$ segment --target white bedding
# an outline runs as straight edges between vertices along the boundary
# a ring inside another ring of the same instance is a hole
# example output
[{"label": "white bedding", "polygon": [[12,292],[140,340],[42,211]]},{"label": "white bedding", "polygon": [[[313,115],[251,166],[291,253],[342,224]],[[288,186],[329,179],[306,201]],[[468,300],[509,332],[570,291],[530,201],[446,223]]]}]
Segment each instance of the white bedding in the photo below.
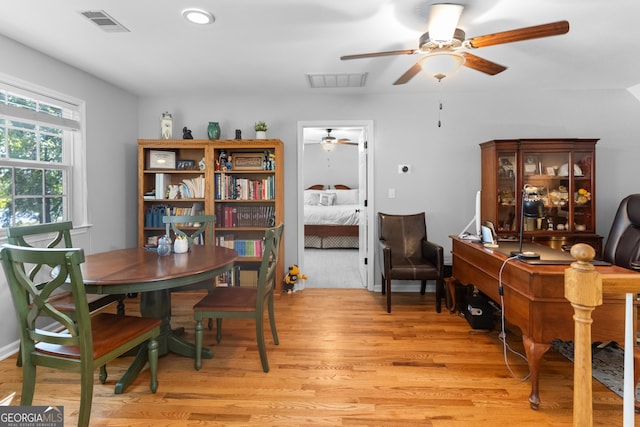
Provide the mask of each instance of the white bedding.
[{"label": "white bedding", "polygon": [[312,205],[304,205],[304,224],[323,225],[358,225],[358,204],[345,204],[343,205],[322,206]]}]

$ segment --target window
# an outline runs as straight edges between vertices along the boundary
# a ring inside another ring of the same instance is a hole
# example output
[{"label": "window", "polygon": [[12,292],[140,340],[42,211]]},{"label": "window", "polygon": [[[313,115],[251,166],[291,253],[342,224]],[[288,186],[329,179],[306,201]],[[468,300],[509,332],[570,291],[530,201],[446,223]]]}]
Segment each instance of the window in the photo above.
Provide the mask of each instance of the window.
[{"label": "window", "polygon": [[84,189],[84,162],[80,127],[83,104],[29,84],[14,82],[0,75],[0,228],[71,220],[86,223],[86,202],[82,191],[73,192],[73,188]]}]

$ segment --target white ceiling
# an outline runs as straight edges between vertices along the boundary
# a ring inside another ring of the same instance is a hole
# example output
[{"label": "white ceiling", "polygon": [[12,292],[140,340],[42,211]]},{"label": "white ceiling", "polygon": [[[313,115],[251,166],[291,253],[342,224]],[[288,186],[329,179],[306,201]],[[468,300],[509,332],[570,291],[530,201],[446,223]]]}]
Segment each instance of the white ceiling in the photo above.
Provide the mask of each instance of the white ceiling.
[{"label": "white ceiling", "polygon": [[[400,0],[133,0],[21,0],[4,2],[0,15],[0,33],[142,96],[216,91],[220,93],[318,93],[339,94],[428,92],[445,87],[453,91],[536,89],[596,89],[627,88],[640,84],[640,26],[636,23],[640,12],[640,0],[465,0],[456,3],[465,5],[459,25],[468,38],[481,35],[562,20],[570,21],[570,32],[565,35],[476,49],[474,54],[508,67],[502,74],[491,76],[463,67],[458,73],[443,80],[439,87],[435,79],[419,75],[403,86],[392,86],[393,82],[418,60],[417,54],[341,61],[342,55],[417,48],[419,36],[426,31],[428,5],[436,1]],[[355,73],[368,72],[366,88],[310,89],[305,77],[306,73]],[[103,10],[129,29],[129,33],[106,33],[78,13],[87,10]],[[194,6],[209,10],[217,18],[213,25],[202,27],[186,22],[181,15],[182,8]]]}]

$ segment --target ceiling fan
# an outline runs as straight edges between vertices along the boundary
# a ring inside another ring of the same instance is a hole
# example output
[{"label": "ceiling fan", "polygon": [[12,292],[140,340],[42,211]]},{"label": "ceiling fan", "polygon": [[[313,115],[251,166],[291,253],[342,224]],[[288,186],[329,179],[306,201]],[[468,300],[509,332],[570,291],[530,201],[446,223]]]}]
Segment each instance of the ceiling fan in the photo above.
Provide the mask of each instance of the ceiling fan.
[{"label": "ceiling fan", "polygon": [[463,5],[451,4],[433,4],[430,8],[428,26],[428,31],[419,38],[419,48],[341,56],[340,60],[345,60],[394,55],[402,55],[425,54],[422,58],[394,82],[394,85],[405,84],[423,69],[432,75],[439,81],[462,65],[490,75],[495,75],[507,69],[507,67],[479,57],[463,49],[473,49],[496,45],[565,34],[570,30],[568,21],[562,21],[511,30],[465,39],[465,32],[456,26],[463,9]]},{"label": "ceiling fan", "polygon": [[336,148],[337,144],[355,145],[359,145],[347,138],[341,138],[339,139],[331,135],[332,129],[326,129],[327,135],[322,137],[320,142],[324,150],[329,152]]}]

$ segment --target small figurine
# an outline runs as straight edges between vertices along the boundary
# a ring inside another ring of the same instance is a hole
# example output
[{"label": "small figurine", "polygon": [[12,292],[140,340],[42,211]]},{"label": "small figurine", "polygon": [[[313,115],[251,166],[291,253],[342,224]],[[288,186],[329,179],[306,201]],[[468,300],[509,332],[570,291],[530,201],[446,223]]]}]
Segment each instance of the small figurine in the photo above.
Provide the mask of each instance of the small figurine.
[{"label": "small figurine", "polygon": [[184,128],[183,126],[183,139],[193,139],[192,132],[192,131],[185,126]]},{"label": "small figurine", "polygon": [[307,276],[301,273],[297,265],[293,264],[294,265],[289,266],[289,270],[288,274],[284,277],[284,293],[293,293],[295,285],[299,279],[302,280],[306,280]]}]

